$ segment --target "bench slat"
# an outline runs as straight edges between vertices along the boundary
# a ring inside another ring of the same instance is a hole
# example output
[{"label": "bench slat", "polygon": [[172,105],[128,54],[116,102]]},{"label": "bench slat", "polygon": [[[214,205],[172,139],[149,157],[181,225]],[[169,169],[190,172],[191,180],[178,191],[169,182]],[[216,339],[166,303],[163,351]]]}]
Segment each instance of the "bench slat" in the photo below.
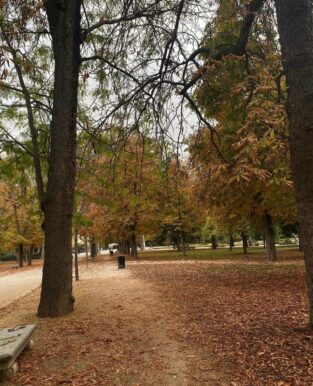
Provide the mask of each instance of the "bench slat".
[{"label": "bench slat", "polygon": [[37,325],[28,325],[24,326],[19,326],[0,330],[0,370],[8,368],[12,364],[27,345],[28,344],[35,329]]}]

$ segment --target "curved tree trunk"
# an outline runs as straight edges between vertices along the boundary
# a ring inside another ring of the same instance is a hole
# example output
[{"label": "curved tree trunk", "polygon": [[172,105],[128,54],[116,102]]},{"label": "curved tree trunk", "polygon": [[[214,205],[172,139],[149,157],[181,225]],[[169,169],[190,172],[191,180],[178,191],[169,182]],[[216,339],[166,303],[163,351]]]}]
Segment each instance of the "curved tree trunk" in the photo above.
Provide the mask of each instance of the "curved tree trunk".
[{"label": "curved tree trunk", "polygon": [[298,206],[300,229],[305,260],[307,284],[310,307],[310,325],[313,329],[313,176],[312,172],[313,158],[313,60],[313,28],[311,0],[275,0],[283,62],[285,71],[288,94],[287,113],[288,111],[292,168],[295,185],[296,198]]},{"label": "curved tree trunk", "polygon": [[42,205],[44,213],[45,253],[43,272],[41,297],[37,315],[42,317],[63,315],[72,311],[74,300],[72,293],[72,221],[76,155],[76,132],[77,98],[80,57],[80,16],[81,0],[47,0],[45,4],[51,33],[55,65],[52,120],[50,125],[51,139],[47,190]]},{"label": "curved tree trunk", "polygon": [[272,219],[271,215],[267,212],[265,212],[263,218],[265,234],[266,246],[267,257],[269,261],[277,261],[277,256],[275,244],[275,237]]}]

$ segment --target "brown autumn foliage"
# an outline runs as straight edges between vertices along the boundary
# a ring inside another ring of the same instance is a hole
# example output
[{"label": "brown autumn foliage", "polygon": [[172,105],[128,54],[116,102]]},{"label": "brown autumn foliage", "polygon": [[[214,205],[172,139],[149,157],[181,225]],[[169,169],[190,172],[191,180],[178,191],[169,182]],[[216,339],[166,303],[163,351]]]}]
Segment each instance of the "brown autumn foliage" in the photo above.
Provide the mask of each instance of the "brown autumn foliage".
[{"label": "brown autumn foliage", "polygon": [[43,320],[35,318],[35,307],[38,291],[6,308],[0,310],[1,324],[33,322],[38,323],[33,351],[25,353],[19,360],[20,370],[12,381],[14,385],[99,385],[163,386],[238,385],[271,385],[276,386],[299,385],[311,385],[313,366],[311,359],[313,352],[313,335],[305,328],[308,309],[304,279],[304,269],[300,254],[296,252],[282,252],[280,263],[270,264],[263,259],[250,257],[244,260],[191,262],[183,261],[127,263],[127,269],[121,273],[114,265],[99,258],[90,270],[85,270],[82,281],[76,284],[75,294],[80,300],[75,312],[68,316],[56,319]]}]

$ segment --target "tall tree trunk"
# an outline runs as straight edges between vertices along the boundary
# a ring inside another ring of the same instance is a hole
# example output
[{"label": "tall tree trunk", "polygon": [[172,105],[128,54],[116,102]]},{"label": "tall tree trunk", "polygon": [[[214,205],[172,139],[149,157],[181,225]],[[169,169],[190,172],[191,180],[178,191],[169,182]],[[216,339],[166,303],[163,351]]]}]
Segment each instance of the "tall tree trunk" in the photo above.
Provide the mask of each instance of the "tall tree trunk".
[{"label": "tall tree trunk", "polygon": [[275,236],[272,218],[270,214],[267,212],[265,212],[263,218],[265,234],[266,246],[267,257],[269,261],[277,261],[277,256],[275,244]]},{"label": "tall tree trunk", "polygon": [[52,39],[55,67],[52,120],[50,125],[51,139],[47,190],[42,205],[44,213],[45,253],[43,272],[41,297],[37,315],[42,317],[63,315],[72,311],[74,300],[72,293],[72,220],[76,157],[76,127],[78,83],[80,59],[80,16],[81,0],[49,0],[45,2]]},{"label": "tall tree trunk", "polygon": [[305,262],[308,293],[310,308],[310,325],[313,329],[313,176],[312,172],[313,158],[313,60],[313,28],[311,0],[275,0],[278,22],[278,27],[282,51],[283,65],[285,70],[288,95],[287,109],[289,121],[289,129],[292,166],[299,217],[300,230],[303,241],[303,247]]},{"label": "tall tree trunk", "polygon": [[242,236],[243,249],[243,253],[246,254],[248,253],[248,239],[247,235],[243,232],[242,231],[241,238]]},{"label": "tall tree trunk", "polygon": [[78,258],[78,233],[77,229],[75,229],[74,242],[74,250],[75,255],[74,256],[75,274],[75,280],[78,281],[79,281],[79,275]]}]

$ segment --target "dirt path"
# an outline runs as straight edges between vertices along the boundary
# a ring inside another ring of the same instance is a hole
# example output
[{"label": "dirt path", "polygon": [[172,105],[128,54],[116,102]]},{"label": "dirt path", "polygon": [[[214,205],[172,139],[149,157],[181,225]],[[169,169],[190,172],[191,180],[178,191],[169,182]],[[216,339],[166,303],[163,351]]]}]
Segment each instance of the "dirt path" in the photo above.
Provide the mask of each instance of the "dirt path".
[{"label": "dirt path", "polygon": [[42,268],[34,268],[31,270],[24,271],[22,272],[18,272],[14,274],[9,274],[4,276],[0,276],[0,308],[4,307],[10,302],[19,297],[23,295],[34,288],[39,286],[41,282],[42,272]]},{"label": "dirt path", "polygon": [[115,264],[105,263],[83,271],[81,275],[82,280],[75,285],[75,296],[79,301],[73,314],[57,319],[38,319],[35,315],[39,293],[38,289],[26,297],[15,302],[0,311],[0,327],[29,323],[37,323],[38,327],[34,337],[35,345],[33,350],[22,355],[19,360],[20,370],[7,386],[43,386],[67,384],[75,385],[146,386],[194,386],[190,372],[189,358],[194,358],[195,354],[187,343],[177,341],[174,334],[180,327],[179,317],[172,313],[150,284],[132,276],[130,270],[117,270]]}]

